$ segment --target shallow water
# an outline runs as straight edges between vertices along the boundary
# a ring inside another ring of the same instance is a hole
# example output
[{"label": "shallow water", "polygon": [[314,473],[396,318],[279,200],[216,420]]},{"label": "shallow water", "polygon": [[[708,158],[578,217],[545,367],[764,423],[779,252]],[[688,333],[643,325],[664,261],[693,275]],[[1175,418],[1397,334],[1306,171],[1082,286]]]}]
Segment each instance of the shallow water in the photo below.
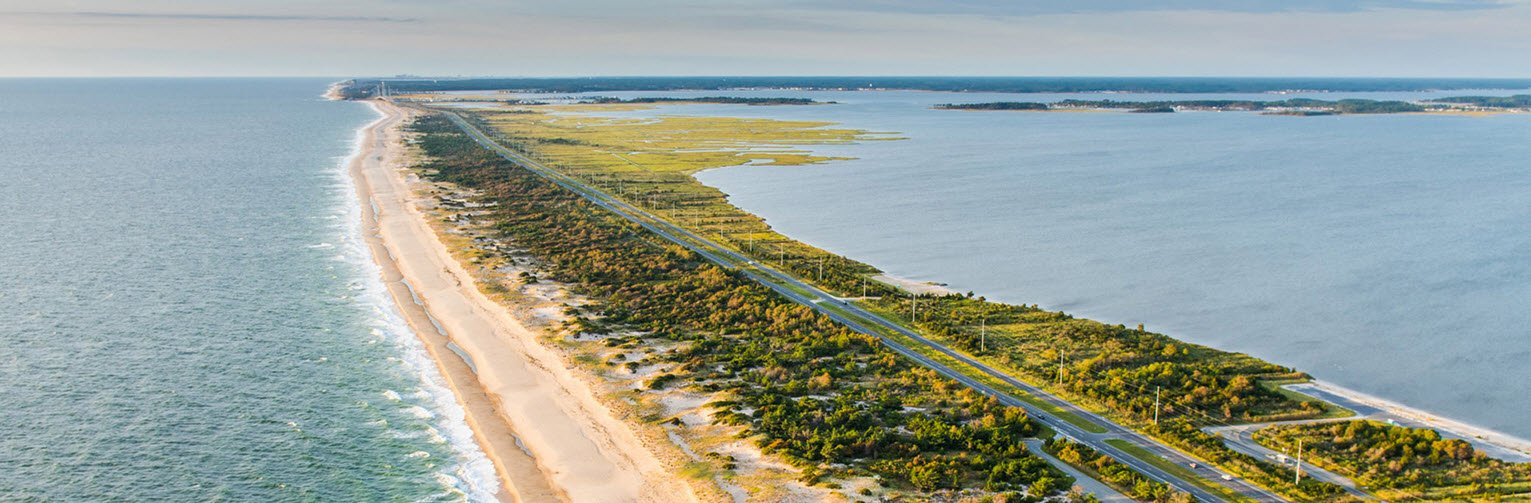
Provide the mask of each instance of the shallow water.
[{"label": "shallow water", "polygon": [[461,413],[384,292],[360,239],[355,195],[339,163],[354,146],[357,128],[377,118],[365,105],[320,100],[326,82],[317,80],[0,80],[0,230],[0,435],[0,497],[52,501],[380,501],[486,500],[497,487],[492,467],[472,442]]},{"label": "shallow water", "polygon": [[[1015,303],[1035,303],[1112,323],[1141,324],[1179,338],[1269,359],[1351,388],[1524,437],[1531,435],[1531,266],[1531,115],[1480,117],[1402,115],[1298,117],[1212,112],[1164,114],[977,112],[930,110],[936,103],[1111,98],[1126,100],[1192,99],[1185,95],[1003,95],[889,91],[859,92],[708,91],[681,93],[599,93],[618,96],[687,95],[804,96],[841,103],[822,106],[679,105],[618,115],[716,115],[835,121],[851,127],[902,133],[908,140],[815,148],[821,153],[857,156],[859,160],[812,166],[748,166],[703,172],[699,177],[789,235],[872,264],[898,276],[949,283],[952,288]],[[1289,97],[1411,99],[1431,94],[1513,94],[1514,90],[1437,93],[1365,93],[1282,95],[1194,95],[1198,98],[1284,99]]]}]

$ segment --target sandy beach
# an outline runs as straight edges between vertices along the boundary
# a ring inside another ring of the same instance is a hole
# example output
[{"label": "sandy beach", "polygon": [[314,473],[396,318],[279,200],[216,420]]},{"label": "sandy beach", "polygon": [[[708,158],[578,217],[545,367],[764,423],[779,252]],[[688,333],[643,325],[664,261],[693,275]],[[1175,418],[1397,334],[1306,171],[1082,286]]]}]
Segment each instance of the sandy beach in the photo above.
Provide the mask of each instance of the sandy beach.
[{"label": "sandy beach", "polygon": [[[368,240],[396,302],[426,346],[467,413],[467,421],[501,477],[501,501],[695,501],[715,499],[676,474],[673,467],[653,443],[652,433],[622,419],[627,413],[615,412],[585,370],[573,368],[558,351],[539,342],[539,322],[525,312],[502,304],[481,292],[472,272],[462,266],[446,243],[459,238],[454,231],[434,229],[428,211],[435,203],[410,170],[400,126],[413,111],[384,102],[372,103],[385,117],[367,128],[362,148],[351,168],[362,201]],[[1467,439],[1492,456],[1518,461],[1531,454],[1531,446],[1521,439],[1436,416],[1327,383],[1315,382],[1289,387],[1364,412],[1363,417],[1437,429],[1447,436]],[[872,279],[926,295],[956,293],[940,284],[879,274]],[[686,415],[702,401],[680,408],[660,399],[669,415]],[[693,459],[697,456],[671,434],[672,439]],[[692,427],[707,424],[704,417],[686,421]]]},{"label": "sandy beach", "polygon": [[1315,380],[1308,383],[1289,385],[1285,388],[1311,395],[1353,410],[1363,417],[1380,421],[1391,420],[1403,426],[1434,429],[1447,438],[1458,438],[1466,441],[1489,456],[1513,462],[1531,462],[1531,441],[1508,434],[1446,417],[1320,380]]},{"label": "sandy beach", "polygon": [[400,126],[411,112],[384,102],[371,104],[386,117],[366,127],[360,153],[349,168],[363,204],[364,233],[397,305],[425,345],[463,407],[478,442],[495,465],[502,484],[499,496],[501,501],[698,501],[690,485],[671,474],[628,424],[601,403],[591,388],[566,366],[557,353],[539,344],[536,334],[502,306],[480,292],[472,276],[452,256],[419,209],[403,170],[406,155]]}]

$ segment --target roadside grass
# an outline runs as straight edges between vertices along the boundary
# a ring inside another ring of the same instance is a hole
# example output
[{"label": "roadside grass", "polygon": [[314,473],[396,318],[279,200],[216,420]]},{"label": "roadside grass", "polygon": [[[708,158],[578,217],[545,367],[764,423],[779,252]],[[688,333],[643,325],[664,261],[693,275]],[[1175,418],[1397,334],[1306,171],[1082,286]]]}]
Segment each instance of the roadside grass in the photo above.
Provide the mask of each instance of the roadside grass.
[{"label": "roadside grass", "polygon": [[[1098,471],[1095,467],[1085,463],[1075,463],[1063,460],[1055,452],[1047,450],[1044,443],[1038,442],[1034,444],[1028,444],[1028,448],[1032,448],[1045,456],[1048,461],[1066,465],[1082,473],[1088,477],[1118,492],[1122,495],[1134,499],[1134,488],[1110,480]],[[1134,473],[1142,474],[1137,470],[1126,467]],[[1095,450],[1091,447],[1083,446],[1088,449]]]},{"label": "roadside grass", "polygon": [[[579,192],[603,193],[622,200],[655,216],[782,272],[841,296],[863,292],[865,277],[878,272],[875,268],[825,251],[777,233],[759,217],[730,204],[725,194],[696,180],[692,174],[707,169],[745,164],[766,165],[808,164],[838,160],[791,147],[885,139],[865,131],[827,128],[825,123],[718,118],[697,121],[684,118],[619,119],[589,115],[554,115],[537,111],[466,111],[491,127],[500,144],[527,154],[553,170],[591,187]],[[816,305],[839,313],[920,354],[1089,432],[1100,433],[1107,430],[914,340],[845,312],[829,302]],[[1020,370],[1043,352],[1037,344],[1055,340],[1033,320],[1011,326],[989,325],[991,348],[1010,343],[1004,364],[991,357],[973,358],[1011,376],[1028,375]],[[1170,345],[1195,362],[1215,358],[1225,362],[1260,364],[1259,360],[1176,341]],[[1057,396],[1136,430],[1143,424],[1067,392]],[[890,285],[874,284],[859,305],[882,316],[887,314],[873,308],[876,297],[906,294]],[[1098,355],[1101,348],[1067,347],[1071,359],[1080,360]],[[792,285],[772,282],[809,299],[817,296]],[[570,111],[597,115],[601,110],[593,106]],[[894,315],[889,320],[922,333]],[[1064,324],[1086,324],[1095,322],[1065,318]],[[734,267],[759,269],[727,259]]]},{"label": "roadside grass", "polygon": [[780,166],[813,164],[847,159],[814,154],[807,146],[897,139],[887,134],[833,127],[832,123],[741,118],[663,116],[651,118],[613,117],[614,113],[627,111],[622,104],[587,104],[463,111],[491,129],[501,144],[526,153],[548,167],[726,247],[791,272],[799,278],[841,295],[860,290],[860,275],[878,273],[876,269],[795,240],[776,232],[762,219],[731,204],[724,193],[695,179],[693,175],[702,170],[741,165]]},{"label": "roadside grass", "polygon": [[[1046,401],[1042,400],[1023,390],[996,378],[946,354],[936,350],[922,343],[897,332],[863,320],[862,323],[869,329],[883,336],[893,340],[915,352],[932,359],[965,376],[976,380],[1086,431],[1093,433],[1104,433],[1108,431],[1104,427]],[[820,303],[819,306],[851,319],[861,318],[831,303]]]},{"label": "roadside grass", "polygon": [[1206,482],[1202,475],[1194,472],[1188,467],[1173,463],[1144,449],[1137,445],[1122,439],[1107,439],[1107,443],[1142,461],[1174,475],[1201,489],[1217,495],[1228,501],[1243,502],[1254,501],[1235,492],[1223,486]]},{"label": "roadside grass", "polygon": [[1263,379],[1258,381],[1258,385],[1295,401],[1312,401],[1324,404],[1325,413],[1308,419],[1336,419],[1353,417],[1357,415],[1354,411],[1315,397],[1292,390],[1283,387],[1287,385],[1305,383],[1310,381],[1301,379]]}]

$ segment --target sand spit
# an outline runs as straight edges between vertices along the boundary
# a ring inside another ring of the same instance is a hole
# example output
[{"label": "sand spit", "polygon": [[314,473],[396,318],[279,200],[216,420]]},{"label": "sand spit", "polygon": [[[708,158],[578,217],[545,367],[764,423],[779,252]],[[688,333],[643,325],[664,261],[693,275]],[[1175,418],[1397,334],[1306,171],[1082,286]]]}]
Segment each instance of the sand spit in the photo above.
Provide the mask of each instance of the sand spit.
[{"label": "sand spit", "polygon": [[384,102],[373,102],[386,118],[368,127],[362,149],[350,169],[362,201],[367,238],[393,296],[441,370],[465,410],[480,445],[495,464],[502,482],[501,501],[697,501],[690,485],[671,474],[632,429],[599,401],[592,390],[550,349],[539,344],[535,331],[477,289],[473,276],[455,260],[415,204],[417,199],[403,176],[405,149],[400,126],[411,112]]},{"label": "sand spit", "polygon": [[1391,420],[1403,426],[1434,429],[1447,438],[1457,438],[1467,441],[1480,451],[1489,456],[1512,462],[1531,462],[1531,441],[1487,428],[1448,418],[1382,398],[1360,392],[1321,380],[1315,380],[1311,382],[1284,386],[1289,389],[1318,397],[1356,411],[1363,417],[1381,421]]},{"label": "sand spit", "polygon": [[905,291],[920,295],[947,295],[959,293],[945,285],[933,282],[924,282],[900,277],[887,274],[873,275],[871,279],[896,287]]}]

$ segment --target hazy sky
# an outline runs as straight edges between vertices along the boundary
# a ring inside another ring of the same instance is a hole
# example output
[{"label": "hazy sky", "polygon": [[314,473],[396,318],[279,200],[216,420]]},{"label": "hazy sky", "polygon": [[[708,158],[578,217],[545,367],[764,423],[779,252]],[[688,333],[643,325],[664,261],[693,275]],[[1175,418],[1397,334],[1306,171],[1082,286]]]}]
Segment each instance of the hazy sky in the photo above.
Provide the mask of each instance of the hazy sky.
[{"label": "hazy sky", "polygon": [[542,1],[440,0],[361,0],[47,1],[0,0],[0,76],[107,75],[389,75],[393,74],[546,76],[561,75],[1222,75],[1531,77],[1531,0],[1078,0],[1070,1],[982,0],[917,1],[911,0],[546,0]]}]

